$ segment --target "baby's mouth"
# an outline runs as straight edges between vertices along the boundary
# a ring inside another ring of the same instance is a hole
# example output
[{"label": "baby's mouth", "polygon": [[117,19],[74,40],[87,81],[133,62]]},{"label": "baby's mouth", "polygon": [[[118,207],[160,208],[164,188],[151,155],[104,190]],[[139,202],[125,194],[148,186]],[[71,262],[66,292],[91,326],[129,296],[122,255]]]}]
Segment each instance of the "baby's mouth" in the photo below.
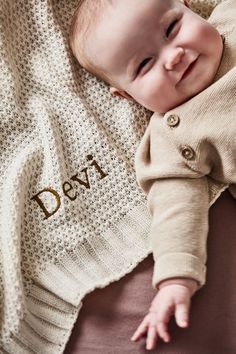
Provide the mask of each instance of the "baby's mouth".
[{"label": "baby's mouth", "polygon": [[180,80],[181,81],[191,74],[191,73],[194,69],[196,65],[198,58],[198,56],[187,68],[184,72]]}]

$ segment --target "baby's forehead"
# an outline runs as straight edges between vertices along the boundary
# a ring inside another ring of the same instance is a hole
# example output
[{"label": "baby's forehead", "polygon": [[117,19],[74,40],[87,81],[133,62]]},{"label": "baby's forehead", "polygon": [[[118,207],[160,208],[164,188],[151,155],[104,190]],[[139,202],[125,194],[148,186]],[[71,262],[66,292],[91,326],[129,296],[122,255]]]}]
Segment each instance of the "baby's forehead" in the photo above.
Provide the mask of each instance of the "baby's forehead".
[{"label": "baby's forehead", "polygon": [[131,30],[133,25],[138,25],[137,24],[141,27],[143,23],[152,18],[156,21],[161,20],[162,16],[170,9],[175,7],[175,4],[179,2],[176,0],[148,0],[137,2],[137,0],[120,0],[118,1],[108,1],[95,21],[95,29],[93,32],[94,36],[99,33],[105,36],[109,35],[111,31],[118,36],[121,29],[126,29]]},{"label": "baby's forehead", "polygon": [[[89,54],[93,61],[108,68],[112,64],[116,64],[120,66],[129,60],[129,56],[132,57],[139,49],[145,45],[149,33],[158,28],[157,23],[162,19],[169,9],[173,8],[176,1],[172,0],[148,0],[136,2],[138,0],[120,0],[118,1],[109,1],[97,20],[89,40],[87,41]],[[112,67],[109,71],[113,72],[115,68]]]},{"label": "baby's forehead", "polygon": [[151,13],[155,16],[158,14],[161,15],[170,8],[174,7],[180,0],[146,0],[142,1],[132,0],[127,0],[111,1],[106,1],[106,7],[105,5],[101,14],[100,12],[100,19],[105,22],[110,20],[110,16],[103,16],[103,11],[105,14],[107,9],[109,15],[113,15],[117,16],[121,15],[121,19],[125,22],[125,17],[130,14],[131,16],[134,12],[139,14],[141,17],[145,17],[147,8],[155,11]]},{"label": "baby's forehead", "polygon": [[137,30],[141,32],[142,28],[152,27],[153,23],[158,24],[162,19],[169,9],[174,8],[177,1],[175,0],[146,0],[137,2],[137,0],[120,0],[118,1],[109,1],[96,20],[94,27],[91,32],[91,36],[94,40],[94,44],[104,43],[109,42],[117,45],[117,41],[121,41],[124,42],[127,37],[135,39],[136,32]]}]

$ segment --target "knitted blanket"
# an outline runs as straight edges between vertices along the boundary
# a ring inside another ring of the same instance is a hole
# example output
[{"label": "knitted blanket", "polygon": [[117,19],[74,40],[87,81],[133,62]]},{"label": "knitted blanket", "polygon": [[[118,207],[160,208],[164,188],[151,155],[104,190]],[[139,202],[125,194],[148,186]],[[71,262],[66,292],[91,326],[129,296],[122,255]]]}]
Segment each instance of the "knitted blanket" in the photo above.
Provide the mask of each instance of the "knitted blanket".
[{"label": "knitted blanket", "polygon": [[[81,307],[84,296],[98,287],[104,287],[133,270],[151,251],[149,243],[149,228],[150,218],[144,195],[137,186],[134,170],[134,155],[139,141],[152,114],[138,105],[111,97],[106,85],[81,69],[72,56],[68,43],[68,28],[72,14],[77,5],[77,0],[0,0],[0,31],[1,35],[0,64],[0,279],[0,353],[23,354],[29,353],[48,354],[59,354],[63,351]],[[214,0],[199,0],[189,2],[202,16],[207,17],[218,1]],[[225,187],[209,180],[209,191],[212,204]]]}]

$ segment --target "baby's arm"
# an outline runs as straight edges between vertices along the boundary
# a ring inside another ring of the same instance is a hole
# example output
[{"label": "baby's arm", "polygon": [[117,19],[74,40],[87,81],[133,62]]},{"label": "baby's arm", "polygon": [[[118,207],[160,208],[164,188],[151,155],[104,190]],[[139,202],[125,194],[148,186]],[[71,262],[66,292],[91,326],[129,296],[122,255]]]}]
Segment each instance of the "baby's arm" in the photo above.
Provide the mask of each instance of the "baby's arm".
[{"label": "baby's arm", "polygon": [[131,339],[133,341],[139,340],[142,336],[147,335],[146,343],[146,347],[149,351],[154,348],[159,338],[162,338],[164,342],[170,342],[170,336],[168,330],[168,323],[172,314],[174,314],[177,325],[183,328],[188,326],[190,302],[192,296],[196,291],[198,286],[196,281],[191,279],[176,278],[161,282],[159,286],[159,290],[157,294],[154,298],[150,307],[149,312],[145,317],[135,332]]},{"label": "baby's arm", "polygon": [[206,245],[208,229],[208,219],[209,203],[208,186],[206,176],[199,178],[177,178],[158,180],[153,183],[148,195],[148,201],[152,216],[151,231],[151,236],[150,240],[154,259],[153,287],[157,288],[160,282],[167,279],[176,278],[182,278],[195,279],[201,287],[205,282]]},{"label": "baby's arm", "polygon": [[209,206],[208,187],[206,177],[205,178],[156,180],[150,189],[148,196],[149,206],[152,214],[151,241],[155,263],[154,265],[153,286],[160,289],[154,299],[150,308],[149,312],[145,317],[132,338],[132,340],[139,340],[143,335],[147,334],[147,349],[151,349],[155,347],[158,337],[168,342],[170,338],[167,327],[171,315],[174,314],[176,319],[177,324],[181,327],[187,327],[188,323],[188,317],[191,297],[199,287],[203,285],[205,280],[206,243],[208,227],[208,210]]}]

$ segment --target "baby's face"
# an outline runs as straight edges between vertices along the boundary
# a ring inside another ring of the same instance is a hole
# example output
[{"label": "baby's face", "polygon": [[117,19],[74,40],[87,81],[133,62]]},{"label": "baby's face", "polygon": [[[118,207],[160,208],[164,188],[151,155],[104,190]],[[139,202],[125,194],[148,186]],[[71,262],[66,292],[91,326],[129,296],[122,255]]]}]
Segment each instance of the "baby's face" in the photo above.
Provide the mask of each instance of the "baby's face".
[{"label": "baby's face", "polygon": [[88,52],[95,63],[106,72],[117,85],[111,89],[111,93],[133,99],[150,110],[164,113],[182,103],[203,90],[212,83],[220,63],[223,47],[221,36],[215,28],[178,0],[147,0],[143,1],[131,0],[121,0],[110,3],[105,9],[88,42]]}]

